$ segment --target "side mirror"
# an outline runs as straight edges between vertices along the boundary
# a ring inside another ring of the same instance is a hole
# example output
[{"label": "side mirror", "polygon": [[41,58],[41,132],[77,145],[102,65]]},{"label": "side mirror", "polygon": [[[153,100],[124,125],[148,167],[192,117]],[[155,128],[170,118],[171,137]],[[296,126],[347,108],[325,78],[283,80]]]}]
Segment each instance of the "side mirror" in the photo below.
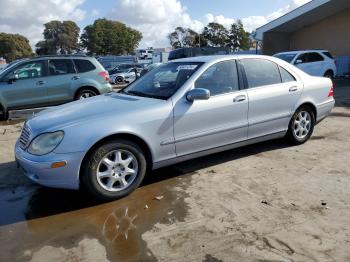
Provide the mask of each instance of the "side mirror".
[{"label": "side mirror", "polygon": [[11,84],[17,80],[18,80],[19,77],[18,74],[14,74],[8,79],[8,83]]},{"label": "side mirror", "polygon": [[196,100],[208,100],[210,97],[210,91],[206,89],[200,88],[195,88],[191,90],[186,94],[186,99],[190,102],[192,102]]},{"label": "side mirror", "polygon": [[295,61],[295,65],[303,63],[303,61],[299,59]]}]

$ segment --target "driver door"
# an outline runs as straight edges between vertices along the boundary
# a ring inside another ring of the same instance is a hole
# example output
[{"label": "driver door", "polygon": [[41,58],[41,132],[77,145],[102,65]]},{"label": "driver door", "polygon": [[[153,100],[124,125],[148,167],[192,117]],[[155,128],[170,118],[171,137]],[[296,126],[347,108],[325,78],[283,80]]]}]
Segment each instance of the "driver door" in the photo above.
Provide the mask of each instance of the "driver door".
[{"label": "driver door", "polygon": [[7,107],[10,109],[18,109],[32,107],[39,107],[44,105],[48,103],[47,89],[46,80],[46,70],[44,61],[32,61],[21,64],[8,73],[3,79],[1,83],[2,87],[2,91],[3,97],[7,103]]},{"label": "driver door", "polygon": [[248,119],[248,97],[245,90],[240,90],[239,85],[237,66],[235,60],[228,60],[213,65],[206,70],[194,83],[194,88],[203,88],[209,90],[211,94],[209,100],[196,100],[192,102],[187,101],[185,96],[178,101],[174,107],[174,135],[177,155],[181,156],[235,143],[247,139]]}]

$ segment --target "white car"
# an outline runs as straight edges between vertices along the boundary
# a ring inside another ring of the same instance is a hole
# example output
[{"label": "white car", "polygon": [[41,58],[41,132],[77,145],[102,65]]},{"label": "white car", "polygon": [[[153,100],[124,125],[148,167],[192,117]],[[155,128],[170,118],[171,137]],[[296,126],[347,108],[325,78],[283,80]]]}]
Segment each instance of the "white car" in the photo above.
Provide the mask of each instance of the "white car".
[{"label": "white car", "polygon": [[[115,73],[110,75],[110,80],[115,84],[119,84],[130,83],[134,81],[139,77],[139,72],[138,74],[137,69],[133,68],[126,68],[128,69],[119,70]],[[134,71],[136,70],[136,72]]]},{"label": "white car", "polygon": [[294,65],[303,71],[311,75],[316,76],[322,76],[332,78],[337,74],[336,64],[334,59],[330,52],[326,50],[304,50],[300,51],[296,51],[284,52],[276,54],[274,56]]},{"label": "white car", "polygon": [[144,60],[151,59],[152,59],[153,55],[153,50],[147,50],[141,49],[143,50],[139,50],[138,53],[138,59]]}]

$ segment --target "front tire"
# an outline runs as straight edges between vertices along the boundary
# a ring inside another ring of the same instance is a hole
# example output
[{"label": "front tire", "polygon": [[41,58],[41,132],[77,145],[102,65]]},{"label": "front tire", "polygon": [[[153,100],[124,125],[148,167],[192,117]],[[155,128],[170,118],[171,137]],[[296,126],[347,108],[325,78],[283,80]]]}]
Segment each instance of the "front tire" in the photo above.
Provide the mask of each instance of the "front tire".
[{"label": "front tire", "polygon": [[96,198],[105,201],[114,200],[126,196],[136,189],[142,182],[146,173],[147,168],[147,164],[144,152],[137,144],[127,140],[119,139],[104,143],[93,151],[88,157],[87,160],[82,168],[82,179],[83,185],[87,190],[91,194]]},{"label": "front tire", "polygon": [[298,145],[305,143],[311,136],[313,132],[315,123],[315,115],[312,109],[306,106],[302,106],[295,112],[291,120],[290,121],[288,130],[286,136],[287,139],[291,144]]}]

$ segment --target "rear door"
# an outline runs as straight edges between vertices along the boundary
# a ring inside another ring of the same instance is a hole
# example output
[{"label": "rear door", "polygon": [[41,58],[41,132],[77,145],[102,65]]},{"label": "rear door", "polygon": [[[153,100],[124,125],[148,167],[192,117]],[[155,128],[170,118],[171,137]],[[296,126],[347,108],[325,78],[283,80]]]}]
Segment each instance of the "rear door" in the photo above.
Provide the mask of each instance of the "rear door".
[{"label": "rear door", "polygon": [[247,127],[248,121],[247,117],[248,109],[248,102],[246,90],[240,90],[237,68],[235,60],[229,60],[214,64],[210,67],[198,78],[194,84],[194,88],[203,88],[210,91],[210,98],[207,100],[196,100],[191,103],[184,97],[175,104],[174,109],[174,135],[177,155],[180,156],[219,147],[241,141],[246,140],[247,136]]},{"label": "rear door", "polygon": [[48,70],[49,76],[47,80],[48,95],[51,103],[56,104],[65,102],[73,100],[74,96],[74,93],[72,89],[72,86],[76,77],[77,77],[73,63],[71,59],[49,59],[48,62]]},{"label": "rear door", "polygon": [[315,76],[323,76],[324,73],[323,70],[325,63],[324,59],[321,55],[316,52],[312,52],[308,53],[305,53],[300,55],[296,60],[297,61],[302,61],[296,65],[299,69],[300,69],[309,74]]},{"label": "rear door", "polygon": [[287,130],[291,115],[292,115],[292,109],[300,96],[302,91],[303,86],[302,83],[298,82],[294,76],[284,68],[269,60],[265,59],[248,58],[240,60],[245,72],[249,103],[248,120],[249,124],[248,131],[248,139],[250,139],[275,133]]},{"label": "rear door", "polygon": [[41,60],[37,61],[32,61],[20,64],[13,69],[6,75],[3,78],[1,84],[0,82],[2,95],[7,104],[8,109],[17,109],[33,107],[38,107],[43,106],[49,104],[49,100],[47,94],[47,77],[46,62]]}]

